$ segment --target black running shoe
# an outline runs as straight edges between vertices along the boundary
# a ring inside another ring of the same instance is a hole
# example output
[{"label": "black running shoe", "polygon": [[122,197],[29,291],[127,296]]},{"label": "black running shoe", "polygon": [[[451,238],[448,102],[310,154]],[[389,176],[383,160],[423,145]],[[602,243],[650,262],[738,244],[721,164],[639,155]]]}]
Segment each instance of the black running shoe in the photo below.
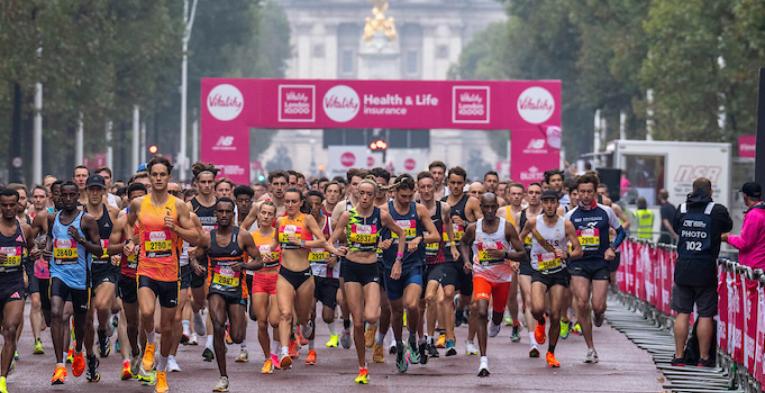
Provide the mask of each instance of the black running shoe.
[{"label": "black running shoe", "polygon": [[87,357],[87,367],[86,378],[88,382],[100,382],[100,375],[97,370],[100,363],[98,359],[95,355],[91,355]]},{"label": "black running shoe", "polygon": [[684,357],[673,357],[673,358],[671,361],[671,365],[677,367],[683,367],[686,365]]},{"label": "black running shoe", "polygon": [[438,358],[441,356],[440,355],[435,345],[431,344],[429,344],[427,345],[428,357],[433,358]]},{"label": "black running shoe", "polygon": [[420,356],[420,362],[418,362],[422,365],[426,365],[428,361],[429,354],[428,353],[428,345],[424,342],[423,342],[418,345],[418,351]]},{"label": "black running shoe", "polygon": [[707,359],[699,359],[698,364],[697,362],[697,367],[716,368],[717,364],[716,363],[716,359],[715,357],[711,357]]},{"label": "black running shoe", "polygon": [[212,362],[213,359],[214,361],[214,352],[209,348],[205,348],[202,354],[202,357],[205,362]]},{"label": "black running shoe", "polygon": [[111,351],[111,341],[109,337],[105,333],[99,332],[98,337],[98,341],[99,355],[102,359],[108,357]]}]

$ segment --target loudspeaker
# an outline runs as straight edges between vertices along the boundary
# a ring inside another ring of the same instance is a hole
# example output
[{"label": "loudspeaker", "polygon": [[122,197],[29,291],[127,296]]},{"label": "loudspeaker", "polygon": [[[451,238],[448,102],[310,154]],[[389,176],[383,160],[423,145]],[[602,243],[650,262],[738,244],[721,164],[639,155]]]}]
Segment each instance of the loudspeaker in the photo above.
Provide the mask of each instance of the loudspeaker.
[{"label": "loudspeaker", "polygon": [[597,168],[597,172],[601,183],[604,184],[608,187],[608,192],[609,196],[613,202],[618,202],[620,198],[620,189],[621,169],[615,168]]}]

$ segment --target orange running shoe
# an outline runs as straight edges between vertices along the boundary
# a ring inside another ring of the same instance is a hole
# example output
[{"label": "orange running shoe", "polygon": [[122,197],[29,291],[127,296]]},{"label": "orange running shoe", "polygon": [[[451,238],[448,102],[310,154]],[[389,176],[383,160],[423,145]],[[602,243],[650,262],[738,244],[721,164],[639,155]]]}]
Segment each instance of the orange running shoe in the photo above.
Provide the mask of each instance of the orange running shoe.
[{"label": "orange running shoe", "polygon": [[78,377],[82,375],[85,370],[86,364],[85,359],[83,353],[75,353],[73,358],[72,367],[71,365],[73,377]]},{"label": "orange running shoe", "polygon": [[274,371],[274,366],[271,358],[267,359],[266,359],[262,367],[261,372],[263,374],[272,374]]},{"label": "orange running shoe", "polygon": [[541,323],[538,322],[534,332],[534,337],[538,345],[539,344],[544,344],[546,340],[545,323],[544,319]]},{"label": "orange running shoe", "polygon": [[317,357],[316,352],[314,349],[309,350],[309,351],[305,361],[306,366],[307,365],[315,365],[317,361]]},{"label": "orange running shoe", "polygon": [[74,352],[73,347],[70,347],[68,350],[67,354],[66,363],[72,363]]},{"label": "orange running shoe", "polygon": [[289,343],[288,351],[289,355],[292,359],[296,359],[299,358],[299,346],[297,340],[293,339],[292,338]]},{"label": "orange running shoe", "polygon": [[226,345],[231,345],[233,344],[233,340],[231,336],[230,335],[228,327],[227,328],[225,331],[225,341]]},{"label": "orange running shoe", "polygon": [[151,343],[147,343],[144,350],[144,354],[142,360],[142,367],[145,372],[150,372],[154,368],[155,358],[155,352],[156,344]]},{"label": "orange running shoe", "polygon": [[546,361],[548,366],[552,368],[557,368],[561,367],[559,362],[555,357],[553,353],[549,352],[547,352],[546,357]]},{"label": "orange running shoe", "polygon": [[169,387],[167,381],[167,375],[166,371],[157,371],[156,376],[155,393],[165,393],[169,392]]},{"label": "orange running shoe", "polygon": [[66,368],[62,366],[61,367],[57,366],[55,370],[51,379],[51,385],[60,385],[65,383],[65,381],[67,374]]}]

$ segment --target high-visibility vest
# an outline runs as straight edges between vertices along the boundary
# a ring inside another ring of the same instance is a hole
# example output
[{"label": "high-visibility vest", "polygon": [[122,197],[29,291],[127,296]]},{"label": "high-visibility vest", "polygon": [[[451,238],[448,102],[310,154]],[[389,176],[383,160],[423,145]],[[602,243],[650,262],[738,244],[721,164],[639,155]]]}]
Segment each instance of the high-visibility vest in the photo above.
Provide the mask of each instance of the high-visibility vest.
[{"label": "high-visibility vest", "polygon": [[639,239],[652,240],[653,238],[653,230],[654,220],[655,214],[651,210],[645,209],[640,209],[633,212],[637,220],[637,235]]}]

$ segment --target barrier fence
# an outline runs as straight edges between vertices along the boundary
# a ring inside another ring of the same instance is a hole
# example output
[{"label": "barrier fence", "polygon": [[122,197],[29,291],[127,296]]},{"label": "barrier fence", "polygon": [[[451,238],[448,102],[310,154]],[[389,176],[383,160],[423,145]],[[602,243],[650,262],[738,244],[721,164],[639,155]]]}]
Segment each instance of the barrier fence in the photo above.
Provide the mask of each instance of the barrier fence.
[{"label": "barrier fence", "polygon": [[[765,275],[762,270],[754,270],[727,258],[718,258],[718,299],[717,338],[718,360],[722,367],[728,367],[736,377],[738,385],[758,392],[765,381]],[[652,319],[667,327],[671,326],[672,318],[676,313],[670,310],[674,268],[678,255],[674,246],[660,244],[628,238],[621,247],[621,263],[617,273],[617,282],[620,291],[633,301],[634,308],[639,309],[647,318]]]}]

